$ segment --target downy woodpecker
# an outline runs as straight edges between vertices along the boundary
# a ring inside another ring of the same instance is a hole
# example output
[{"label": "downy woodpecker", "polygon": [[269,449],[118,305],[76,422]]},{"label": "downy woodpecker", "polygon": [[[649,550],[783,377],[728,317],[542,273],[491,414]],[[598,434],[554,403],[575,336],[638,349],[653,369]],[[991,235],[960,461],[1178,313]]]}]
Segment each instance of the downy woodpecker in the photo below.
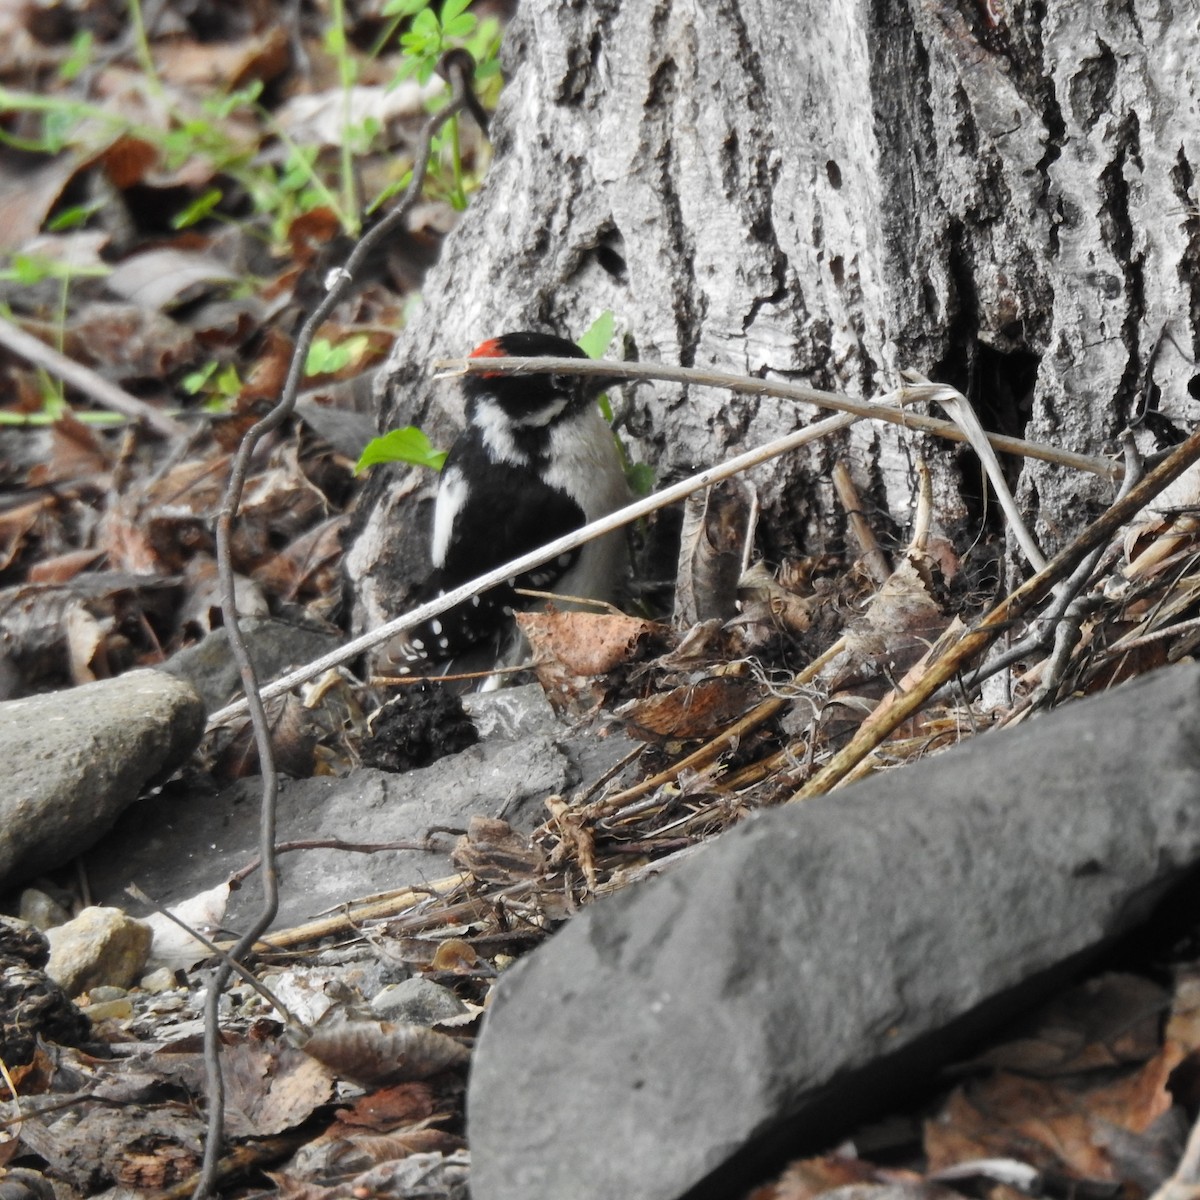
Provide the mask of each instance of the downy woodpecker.
[{"label": "downy woodpecker", "polygon": [[[613,436],[594,400],[612,382],[595,376],[490,373],[465,376],[467,426],[451,446],[440,479],[434,514],[431,550],[433,573],[418,598],[428,600],[617,509],[630,501],[627,483]],[[626,561],[624,530],[618,530],[495,588],[409,631],[397,648],[408,665],[443,663],[488,640],[499,647],[514,608],[529,607],[532,601],[514,594],[517,587],[610,601],[621,583]],[[539,332],[513,332],[481,343],[470,357],[586,357],[571,341]]]}]

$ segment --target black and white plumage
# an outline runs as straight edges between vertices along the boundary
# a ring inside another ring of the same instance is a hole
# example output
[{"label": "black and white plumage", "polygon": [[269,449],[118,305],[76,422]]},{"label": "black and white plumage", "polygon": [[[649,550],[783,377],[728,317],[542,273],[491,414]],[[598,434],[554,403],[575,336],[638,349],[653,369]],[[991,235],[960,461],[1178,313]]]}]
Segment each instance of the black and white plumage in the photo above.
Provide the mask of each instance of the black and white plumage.
[{"label": "black and white plumage", "polygon": [[[442,471],[435,509],[431,548],[433,571],[419,598],[428,600],[626,505],[630,496],[614,438],[594,402],[608,382],[597,377],[547,374],[465,376],[467,426],[453,444]],[[621,583],[626,559],[623,531],[617,531],[518,577],[410,631],[399,648],[408,664],[443,662],[480,643],[495,639],[511,626],[511,611],[531,604],[515,593],[516,587],[610,601]],[[513,332],[480,344],[471,357],[585,357],[581,349],[567,340],[537,332]]]}]

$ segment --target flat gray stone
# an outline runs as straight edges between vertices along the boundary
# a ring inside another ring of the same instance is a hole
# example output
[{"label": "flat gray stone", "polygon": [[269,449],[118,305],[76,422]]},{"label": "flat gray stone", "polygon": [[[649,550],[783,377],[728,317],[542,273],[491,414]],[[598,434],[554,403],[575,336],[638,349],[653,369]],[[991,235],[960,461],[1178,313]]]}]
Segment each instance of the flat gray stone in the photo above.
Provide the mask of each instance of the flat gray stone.
[{"label": "flat gray stone", "polygon": [[11,890],[21,882],[73,858],[96,842],[150,781],[171,771],[186,759],[198,744],[206,720],[203,703],[188,683],[155,670],[138,670],[113,679],[0,704],[0,757],[6,776],[0,795],[0,895]]},{"label": "flat gray stone", "polygon": [[[424,768],[399,774],[364,768],[342,778],[280,779],[277,818],[277,842],[335,838],[351,843],[420,842],[435,825],[464,831],[473,815],[500,817],[527,831],[545,819],[545,796],[566,790],[577,776],[572,763],[549,736],[531,736],[518,741],[480,744]],[[258,856],[260,781],[256,778],[242,781],[216,795],[160,796],[127,812],[110,835],[86,857],[87,870],[96,900],[139,910],[124,893],[127,885],[134,882],[159,903],[170,905],[213,886]],[[457,870],[445,851],[414,849],[361,853],[316,847],[280,855],[281,906],[274,929],[297,924],[344,903],[376,893],[429,882]],[[231,929],[245,928],[260,905],[257,875],[232,895],[225,923]],[[448,848],[456,835],[443,832],[437,840]]]},{"label": "flat gray stone", "polygon": [[471,1075],[468,1108],[474,1200],[662,1200],[739,1194],[773,1154],[817,1149],[843,1135],[890,1089],[923,1077],[985,1027],[1036,999],[1099,947],[1137,922],[1200,857],[1200,666],[1163,671],[1013,730],[985,735],[953,752],[821,799],[762,813],[660,877],[588,908],[503,977],[484,1024]]}]

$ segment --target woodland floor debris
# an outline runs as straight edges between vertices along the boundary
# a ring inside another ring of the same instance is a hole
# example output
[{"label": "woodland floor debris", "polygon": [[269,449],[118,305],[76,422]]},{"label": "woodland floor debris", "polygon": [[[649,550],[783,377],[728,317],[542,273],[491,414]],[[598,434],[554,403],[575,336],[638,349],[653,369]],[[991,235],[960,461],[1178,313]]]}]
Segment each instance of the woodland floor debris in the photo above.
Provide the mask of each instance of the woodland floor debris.
[{"label": "woodland floor debris", "polygon": [[[13,697],[74,683],[119,690],[131,667],[152,666],[216,633],[212,520],[232,449],[278,392],[298,314],[309,309],[330,263],[315,247],[339,235],[333,206],[261,211],[238,162],[276,163],[281,146],[236,109],[208,113],[206,134],[238,151],[221,166],[199,156],[180,166],[139,133],[6,158],[0,177],[0,242],[24,260],[1,288],[16,324],[85,367],[48,403],[46,376],[61,359],[5,353],[6,416],[26,423],[0,429],[0,617],[5,631],[0,684]],[[478,1011],[509,964],[590,901],[683,862],[715,835],[802,789],[889,693],[911,691],[930,640],[945,654],[1003,593],[994,544],[964,554],[923,527],[903,553],[873,533],[863,505],[847,494],[860,541],[829,555],[756,571],[733,623],[699,621],[728,614],[728,553],[737,554],[737,529],[717,527],[686,581],[699,624],[674,633],[636,617],[610,620],[600,675],[555,652],[539,668],[566,712],[600,703],[642,741],[620,761],[547,773],[559,795],[521,827],[518,810],[534,793],[492,798],[508,818],[468,819],[443,839],[453,855],[435,877],[415,873],[363,904],[284,931],[268,957],[277,971],[331,937],[349,942],[348,953],[451,988],[468,1011],[437,1032],[469,1045]],[[187,1188],[198,1151],[197,970],[182,964],[183,982],[129,991],[129,1018],[97,992],[88,1051],[68,1048],[89,1034],[25,959],[4,1008],[38,1015],[21,1029],[28,1055],[3,1055],[20,1102],[4,1102],[0,1166],[29,1161],[52,1170],[63,1195],[85,1195],[111,1186]],[[351,361],[308,379],[307,418],[288,423],[256,457],[233,550],[240,605],[322,640],[341,638],[342,536],[362,515],[352,465],[362,442],[363,391],[353,381],[383,358],[454,210],[443,200],[419,208],[375,275],[323,331],[331,351],[348,344]],[[1175,1144],[1169,1127],[1157,1152],[1147,1131],[1194,1109],[1195,1040],[1186,1036],[1192,978],[1182,969],[1172,997],[1119,988],[1118,1011],[1174,1008],[1164,1048],[1089,1027],[1084,1017],[1068,1030],[1105,1069],[1133,1071],[1101,1099],[1015,1080],[1008,1059],[931,1119],[924,1155],[910,1147],[904,1184],[913,1190],[951,1187],[950,1164],[1000,1154],[1035,1162],[1038,1186],[1150,1191],[1169,1171]],[[460,1067],[356,1096],[288,1044],[265,1002],[242,983],[227,1000],[231,1119],[239,1170],[274,1169],[277,1187],[394,1192],[435,1181],[450,1196],[464,1187]],[[1192,655],[1200,635],[1200,553],[1193,477],[1110,541],[1081,591],[1077,638],[1065,655],[1035,646],[1011,670],[1003,703],[986,705],[951,682],[849,770],[848,778],[901,766],[1043,707],[1093,693]],[[295,41],[282,35],[274,5],[207,6],[217,26],[200,39],[186,22],[152,39],[161,87],[183,112],[215,77],[255,88],[289,139],[319,138],[318,156],[336,156],[343,118],[335,64],[303,7]],[[338,673],[272,711],[284,763],[313,789],[354,768],[364,713],[381,691]],[[6,42],[21,50],[1,70],[4,86],[53,101],[73,45],[72,14],[19,5],[0,17]],[[419,86],[388,89],[373,62],[353,100],[381,123],[387,138],[357,169],[381,189],[397,181],[425,109]],[[102,51],[84,82],[134,125],[144,118],[143,81],[121,54],[125,9],[88,7]],[[780,1197],[897,1178],[864,1155],[802,1163],[779,1186]],[[236,731],[220,730],[205,745],[203,763],[222,783],[255,767]],[[354,1007],[379,981],[345,960],[319,985],[325,1000]],[[336,880],[338,850],[297,849],[284,874]],[[89,400],[117,407],[154,414],[153,431],[88,410]],[[45,882],[59,900],[82,904],[88,886],[69,873]],[[169,223],[208,202],[222,219],[174,233]],[[580,643],[583,620],[548,621],[557,642]],[[464,168],[481,172],[488,152],[466,132]],[[7,133],[37,134],[32,110],[14,110]],[[213,892],[249,864],[222,860]],[[1007,1196],[1026,1177],[1011,1172],[991,1193]],[[1116,479],[1116,462],[1075,464]],[[303,984],[280,985],[297,1011]],[[29,738],[5,758],[13,771]],[[103,198],[81,215],[78,196]]]}]

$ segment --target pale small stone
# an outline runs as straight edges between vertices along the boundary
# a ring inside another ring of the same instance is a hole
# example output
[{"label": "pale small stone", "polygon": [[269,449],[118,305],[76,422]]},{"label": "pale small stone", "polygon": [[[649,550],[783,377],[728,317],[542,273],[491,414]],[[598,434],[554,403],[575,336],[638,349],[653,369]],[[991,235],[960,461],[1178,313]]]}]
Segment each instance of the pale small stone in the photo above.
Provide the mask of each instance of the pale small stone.
[{"label": "pale small stone", "polygon": [[89,1019],[94,1023],[109,1020],[127,1020],[133,1016],[133,1007],[132,1002],[127,996],[87,1005],[84,1010]]},{"label": "pale small stone", "polygon": [[69,922],[46,932],[51,949],[47,972],[72,997],[102,986],[128,987],[132,985],[145,965],[151,942],[151,931],[145,924],[114,908],[89,907]]},{"label": "pale small stone", "polygon": [[65,923],[70,920],[70,913],[52,897],[42,890],[35,888],[26,888],[21,893],[19,901],[19,917],[43,932],[51,928]]},{"label": "pale small stone", "polygon": [[139,983],[139,987],[144,991],[155,994],[171,990],[177,986],[174,971],[166,967],[162,967],[143,976]]},{"label": "pale small stone", "polygon": [[461,1015],[468,1011],[466,1005],[450,990],[420,976],[415,976],[402,982],[385,986],[371,1000],[371,1009],[384,1019],[428,1026],[432,1026],[441,1021]]}]

